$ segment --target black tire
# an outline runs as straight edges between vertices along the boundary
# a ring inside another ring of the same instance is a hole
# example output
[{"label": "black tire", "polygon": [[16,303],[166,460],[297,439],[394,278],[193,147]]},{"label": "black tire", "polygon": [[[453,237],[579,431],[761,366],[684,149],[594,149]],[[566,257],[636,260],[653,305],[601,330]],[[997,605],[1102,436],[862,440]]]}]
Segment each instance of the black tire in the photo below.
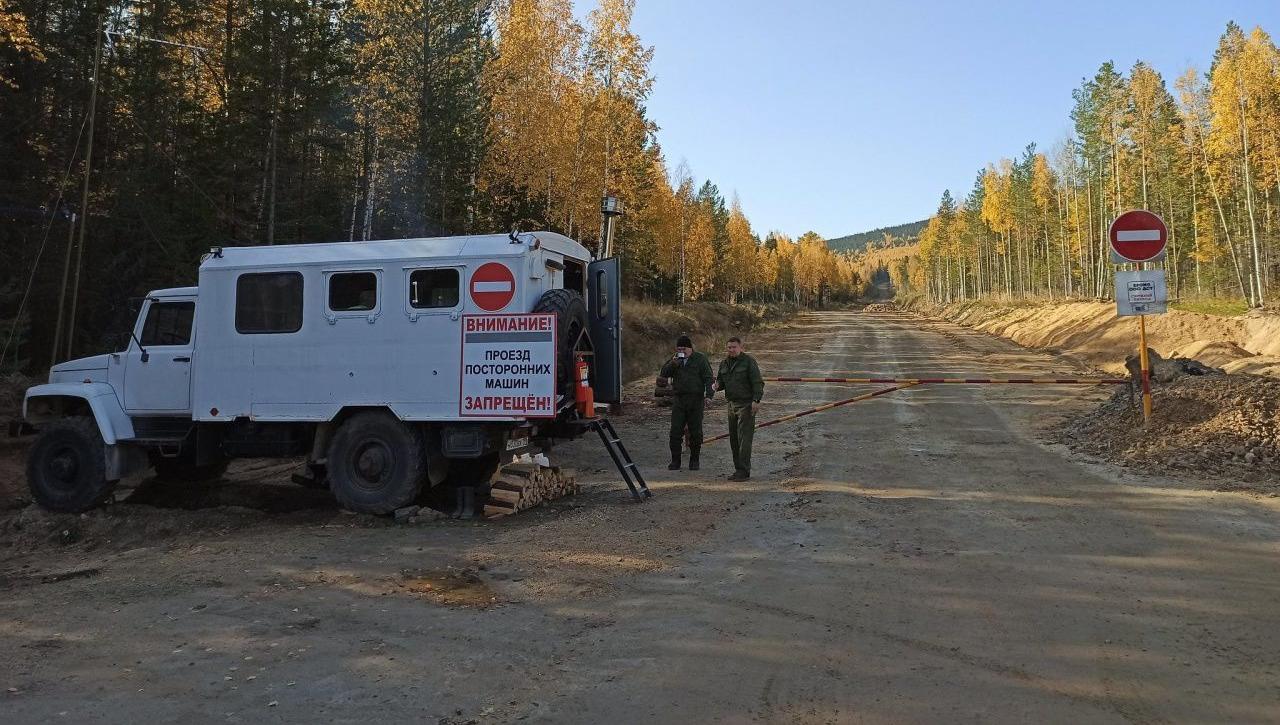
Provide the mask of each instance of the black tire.
[{"label": "black tire", "polygon": [[562,289],[555,289],[544,292],[531,311],[535,313],[555,313],[557,317],[558,368],[557,375],[557,391],[562,394],[571,392],[573,386],[574,358],[574,346],[580,334],[587,330],[588,318],[587,307],[581,295],[577,291]]},{"label": "black tire", "polygon": [[425,442],[420,427],[409,425],[384,412],[361,412],[341,424],[330,442],[327,465],[330,489],[341,506],[351,511],[374,514],[386,514],[413,503],[422,489],[427,472]]},{"label": "black tire", "polygon": [[44,427],[28,458],[27,476],[31,494],[38,504],[47,509],[58,512],[77,513],[98,506],[110,496],[117,482],[106,479],[105,443],[95,421],[87,416],[61,419]]},{"label": "black tire", "polygon": [[157,455],[153,455],[151,460],[157,481],[178,483],[187,482],[196,483],[216,480],[224,475],[230,462],[226,459],[204,464],[194,464],[194,450],[185,450],[177,456],[170,458]]}]

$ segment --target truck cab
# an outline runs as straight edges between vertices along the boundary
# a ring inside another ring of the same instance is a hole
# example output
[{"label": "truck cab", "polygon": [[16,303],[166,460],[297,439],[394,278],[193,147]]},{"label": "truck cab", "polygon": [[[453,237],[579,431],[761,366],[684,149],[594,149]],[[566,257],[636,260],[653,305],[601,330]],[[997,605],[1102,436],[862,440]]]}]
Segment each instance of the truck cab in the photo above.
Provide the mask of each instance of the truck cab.
[{"label": "truck cab", "polygon": [[[190,479],[220,474],[232,458],[307,456],[305,480],[330,487],[344,507],[381,514],[412,502],[426,489],[468,475],[480,477],[510,451],[572,432],[582,412],[574,407],[575,362],[585,363],[596,401],[617,402],[621,394],[619,269],[616,258],[595,261],[579,243],[550,231],[457,237],[214,249],[200,261],[197,286],[153,291],[146,296],[123,350],[53,365],[47,383],[27,390],[23,418],[40,433],[27,468],[34,498],[49,509],[80,511],[105,501],[120,478],[151,466],[160,479]],[[475,344],[527,344],[535,333],[465,334],[464,322],[484,319],[489,329],[534,319],[548,331],[540,339],[549,353],[540,364],[521,367],[467,364]],[[542,389],[543,408],[473,406],[468,391],[493,387],[491,400],[508,401]],[[516,370],[499,380],[491,369]]]}]

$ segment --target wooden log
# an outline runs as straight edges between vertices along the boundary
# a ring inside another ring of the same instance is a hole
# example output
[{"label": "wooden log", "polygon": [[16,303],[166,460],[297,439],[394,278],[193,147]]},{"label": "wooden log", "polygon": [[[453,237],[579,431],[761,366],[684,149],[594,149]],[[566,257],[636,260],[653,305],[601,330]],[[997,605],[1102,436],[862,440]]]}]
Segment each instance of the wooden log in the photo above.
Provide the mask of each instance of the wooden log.
[{"label": "wooden log", "polygon": [[526,478],[530,478],[537,473],[540,467],[536,464],[532,463],[517,463],[504,466],[501,470],[502,474]]},{"label": "wooden log", "polygon": [[514,503],[498,499],[490,498],[486,501],[486,506],[494,506],[506,509],[508,512],[512,512],[518,509],[518,506]]},{"label": "wooden log", "polygon": [[489,502],[499,502],[508,503],[512,506],[518,508],[522,498],[522,492],[499,489],[494,489],[490,491],[489,498]]},{"label": "wooden log", "polygon": [[499,479],[492,482],[490,486],[490,490],[502,490],[518,492],[524,491],[527,487],[527,483],[523,480],[515,481],[507,479]]}]

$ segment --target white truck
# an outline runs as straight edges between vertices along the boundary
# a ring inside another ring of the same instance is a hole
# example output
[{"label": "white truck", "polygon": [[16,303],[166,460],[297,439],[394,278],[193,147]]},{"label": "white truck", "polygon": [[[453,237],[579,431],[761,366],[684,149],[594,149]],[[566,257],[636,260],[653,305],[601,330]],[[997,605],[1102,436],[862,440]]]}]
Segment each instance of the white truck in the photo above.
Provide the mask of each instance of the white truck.
[{"label": "white truck", "polygon": [[198,286],[154,291],[145,298],[125,350],[54,364],[47,383],[26,391],[22,417],[39,434],[28,459],[28,479],[34,499],[48,509],[76,513],[106,501],[121,477],[152,467],[159,479],[187,480],[220,475],[232,457],[308,457],[307,481],[328,485],[341,505],[358,512],[386,513],[413,503],[425,489],[453,478],[484,478],[505,455],[584,430],[575,393],[587,371],[596,402],[619,402],[621,392],[619,264],[616,258],[593,261],[586,247],[550,231],[506,234],[385,241],[214,248],[200,262]]}]

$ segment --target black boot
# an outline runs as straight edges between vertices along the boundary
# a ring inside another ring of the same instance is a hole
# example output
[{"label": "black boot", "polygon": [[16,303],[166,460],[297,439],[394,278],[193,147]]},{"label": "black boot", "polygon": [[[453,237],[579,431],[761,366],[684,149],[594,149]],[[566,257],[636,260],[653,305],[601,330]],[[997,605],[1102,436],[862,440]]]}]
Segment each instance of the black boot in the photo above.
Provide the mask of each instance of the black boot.
[{"label": "black boot", "polygon": [[679,444],[673,443],[670,448],[671,452],[671,461],[668,467],[668,470],[680,470],[681,466],[681,455],[682,449]]},{"label": "black boot", "polygon": [[696,471],[700,469],[700,450],[695,449],[691,451],[689,461],[689,471]]}]

